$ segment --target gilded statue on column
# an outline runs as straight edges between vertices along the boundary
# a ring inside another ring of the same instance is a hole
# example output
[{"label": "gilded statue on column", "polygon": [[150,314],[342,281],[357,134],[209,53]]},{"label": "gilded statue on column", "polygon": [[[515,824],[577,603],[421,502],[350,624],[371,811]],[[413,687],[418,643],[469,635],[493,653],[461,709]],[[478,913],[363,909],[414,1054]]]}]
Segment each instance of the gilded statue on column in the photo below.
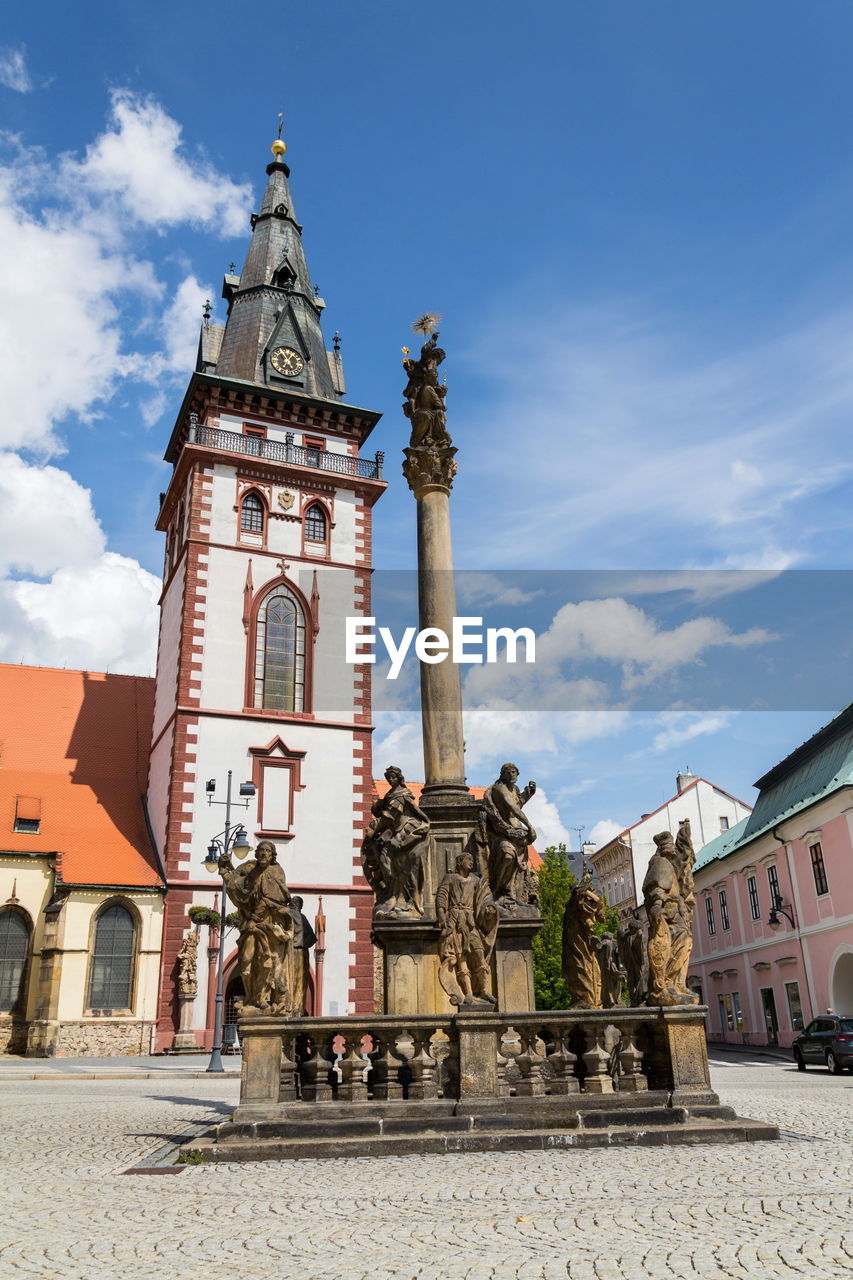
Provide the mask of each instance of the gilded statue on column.
[{"label": "gilded statue on column", "polygon": [[649,974],[649,990],[646,999],[646,1005],[675,1005],[696,1003],[699,997],[687,987],[686,980],[692,948],[692,924],[694,907],[693,866],[695,860],[689,819],[680,823],[676,841],[668,830],[653,836],[656,850],[650,861],[643,885],[644,903],[649,924],[648,954]]},{"label": "gilded statue on column", "polygon": [[365,877],[376,895],[374,918],[423,916],[424,861],[429,842],[429,819],[416,803],[413,794],[406,785],[402,770],[391,765],[384,773],[390,790],[372,804],[372,819],[366,830],[362,844],[362,863]]},{"label": "gilded statue on column", "polygon": [[436,916],[440,931],[439,950],[439,981],[454,1006],[493,1008],[497,1002],[492,990],[490,962],[498,927],[498,914],[487,880],[474,873],[474,861],[471,853],[463,852],[455,857],[455,871],[446,873],[436,892]]},{"label": "gilded statue on column", "polygon": [[446,386],[439,382],[438,370],[447,353],[437,344],[439,315],[427,314],[414,323],[415,331],[427,336],[417,360],[410,357],[408,348],[403,348],[403,366],[408,378],[404,394],[403,412],[411,423],[411,437],[403,468],[404,475],[414,493],[427,485],[436,485],[449,489],[456,471],[454,456],[456,452],[446,426]]},{"label": "gilded statue on column", "polygon": [[522,791],[516,785],[520,770],[515,764],[508,762],[502,766],[499,777],[484,793],[483,801],[482,840],[485,846],[489,880],[494,898],[502,916],[537,916],[539,912],[537,876],[529,863],[528,847],[536,841],[536,832],[522,809],[535,793],[537,784],[531,780]]},{"label": "gilded statue on column", "polygon": [[294,929],[291,898],[274,844],[269,841],[260,841],[255,852],[255,858],[235,869],[228,854],[219,859],[219,869],[230,897],[237,909],[239,922],[238,957],[244,992],[243,1013],[264,1013],[290,1015],[294,1012],[293,947]]},{"label": "gilded statue on column", "polygon": [[593,885],[591,875],[586,875],[572,887],[564,914],[562,941],[562,969],[569,993],[569,1007],[595,1009],[602,1007],[601,967],[598,955],[596,927],[605,921],[605,908],[603,900]]}]

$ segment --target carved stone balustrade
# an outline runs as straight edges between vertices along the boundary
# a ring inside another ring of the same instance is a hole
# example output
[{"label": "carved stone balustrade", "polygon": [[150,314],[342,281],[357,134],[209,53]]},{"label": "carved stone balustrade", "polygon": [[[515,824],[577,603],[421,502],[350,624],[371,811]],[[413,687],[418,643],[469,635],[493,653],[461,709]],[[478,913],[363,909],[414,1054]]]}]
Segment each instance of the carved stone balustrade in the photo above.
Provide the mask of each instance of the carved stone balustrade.
[{"label": "carved stone balustrade", "polygon": [[673,1103],[713,1104],[705,1054],[703,1010],[695,1008],[616,1008],[607,1010],[579,1010],[512,1013],[462,1011],[450,1016],[428,1015],[289,1019],[253,1016],[240,1021],[243,1062],[240,1114],[257,1107],[424,1103],[436,1100],[562,1098],[665,1091]]}]

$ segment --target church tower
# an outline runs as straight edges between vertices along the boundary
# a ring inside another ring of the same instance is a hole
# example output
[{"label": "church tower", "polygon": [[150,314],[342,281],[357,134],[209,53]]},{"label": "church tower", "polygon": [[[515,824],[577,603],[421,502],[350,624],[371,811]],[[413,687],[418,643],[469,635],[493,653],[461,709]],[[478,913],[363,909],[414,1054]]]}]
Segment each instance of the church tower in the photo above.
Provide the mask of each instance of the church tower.
[{"label": "church tower", "polygon": [[[233,809],[231,821],[244,822],[252,845],[264,837],[273,840],[292,892],[300,894],[312,922],[322,895],[327,944],[321,995],[312,973],[308,1012],[336,1014],[373,1011],[372,896],[360,872],[359,845],[371,804],[371,720],[369,667],[343,664],[344,618],[370,615],[371,509],[383,492],[382,455],[361,456],[379,414],[347,404],[338,337],[328,352],[320,325],[325,304],[311,281],[289,185],[284,142],[274,142],[266,187],[241,273],[225,275],[226,325],[202,324],[197,360],[165,455],[174,470],[156,523],[166,540],[148,800],[152,827],[168,876],[156,1048],[172,1047],[178,1020],[178,952],[192,926],[186,910],[193,904],[213,906],[220,881],[202,867],[208,843],[224,827],[224,810],[207,804],[207,781],[217,782],[216,800],[223,799],[227,774],[256,785],[249,810]],[[216,934],[203,924],[192,1026],[197,1045],[209,1045],[212,1036]],[[235,962],[236,932],[226,935],[226,1016],[238,977]]]}]

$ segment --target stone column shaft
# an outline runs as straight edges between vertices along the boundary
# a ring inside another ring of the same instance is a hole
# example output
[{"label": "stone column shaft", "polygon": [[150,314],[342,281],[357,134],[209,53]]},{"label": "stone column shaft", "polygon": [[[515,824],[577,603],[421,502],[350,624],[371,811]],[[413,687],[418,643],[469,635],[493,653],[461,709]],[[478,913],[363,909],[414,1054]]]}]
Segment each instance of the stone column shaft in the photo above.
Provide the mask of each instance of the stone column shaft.
[{"label": "stone column shaft", "polygon": [[[426,790],[444,786],[464,788],[464,767],[461,682],[459,668],[448,655],[441,663],[420,663],[422,723]],[[450,640],[456,611],[448,489],[439,485],[428,485],[416,492],[417,510],[419,583],[419,628],[440,628]]]}]

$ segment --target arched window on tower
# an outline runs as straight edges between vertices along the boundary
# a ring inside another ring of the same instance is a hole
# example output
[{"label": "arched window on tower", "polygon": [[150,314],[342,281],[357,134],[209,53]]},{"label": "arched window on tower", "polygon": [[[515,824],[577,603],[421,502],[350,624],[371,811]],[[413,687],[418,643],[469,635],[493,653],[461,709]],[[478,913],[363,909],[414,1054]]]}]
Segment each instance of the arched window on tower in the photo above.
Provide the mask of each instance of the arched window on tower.
[{"label": "arched window on tower", "polygon": [[88,1006],[95,1013],[131,1009],[136,936],[136,926],[130,911],[119,903],[112,903],[104,908],[97,917],[91,961]]},{"label": "arched window on tower", "polygon": [[328,547],[329,520],[325,509],[321,503],[314,502],[305,511],[303,519],[303,535],[304,549],[307,554],[320,555],[328,555]]},{"label": "arched window on tower", "polygon": [[240,509],[240,525],[241,535],[255,535],[261,538],[263,537],[265,521],[265,506],[259,495],[253,491],[249,491],[243,498]]},{"label": "arched window on tower", "polygon": [[306,661],[306,626],[302,608],[296,596],[282,583],[273,589],[262,602],[258,612],[255,633],[254,694],[253,706],[261,709],[300,712],[305,709]]},{"label": "arched window on tower", "polygon": [[30,939],[30,930],[24,916],[12,907],[0,912],[0,1013],[22,1015],[24,1011],[22,1007]]}]

